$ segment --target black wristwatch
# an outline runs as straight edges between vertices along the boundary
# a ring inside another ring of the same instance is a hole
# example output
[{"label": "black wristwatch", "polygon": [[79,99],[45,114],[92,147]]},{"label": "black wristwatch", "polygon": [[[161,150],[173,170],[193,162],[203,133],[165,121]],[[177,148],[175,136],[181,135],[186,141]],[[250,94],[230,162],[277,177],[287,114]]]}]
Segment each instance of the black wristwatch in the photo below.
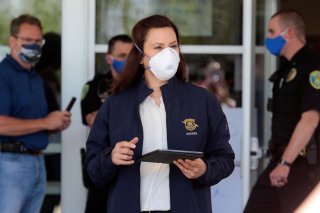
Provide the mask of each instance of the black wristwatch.
[{"label": "black wristwatch", "polygon": [[289,162],[283,159],[281,159],[279,163],[281,165],[288,166],[290,168],[292,164],[292,163]]}]

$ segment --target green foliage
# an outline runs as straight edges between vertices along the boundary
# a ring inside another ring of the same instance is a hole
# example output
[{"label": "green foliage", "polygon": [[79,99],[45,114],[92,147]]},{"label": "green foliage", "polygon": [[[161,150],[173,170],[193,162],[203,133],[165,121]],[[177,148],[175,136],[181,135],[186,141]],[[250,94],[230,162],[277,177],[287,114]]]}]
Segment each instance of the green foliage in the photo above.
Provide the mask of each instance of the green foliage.
[{"label": "green foliage", "polygon": [[13,18],[17,17],[22,14],[29,13],[27,14],[33,15],[37,17],[41,20],[43,28],[43,33],[47,32],[52,31],[60,33],[61,29],[61,0],[0,0],[0,12],[1,16],[0,29],[1,34],[0,35],[0,45],[4,45],[4,46],[8,45],[10,23]]}]

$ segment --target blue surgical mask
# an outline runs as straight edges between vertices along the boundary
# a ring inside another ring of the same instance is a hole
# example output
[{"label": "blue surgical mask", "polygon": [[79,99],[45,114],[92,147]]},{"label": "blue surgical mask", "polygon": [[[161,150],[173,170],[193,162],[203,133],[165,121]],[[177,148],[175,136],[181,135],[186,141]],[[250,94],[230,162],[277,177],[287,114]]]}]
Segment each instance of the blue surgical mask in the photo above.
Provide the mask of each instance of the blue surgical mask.
[{"label": "blue surgical mask", "polygon": [[120,60],[112,59],[112,66],[118,75],[119,74],[120,74],[124,67],[126,62],[125,60],[121,61]]},{"label": "blue surgical mask", "polygon": [[24,62],[29,64],[33,64],[39,61],[39,60],[41,56],[41,46],[35,43],[33,44],[23,44],[21,50],[21,52],[19,54],[20,59]]},{"label": "blue surgical mask", "polygon": [[266,38],[265,41],[265,45],[269,52],[274,55],[279,56],[283,48],[286,43],[286,41],[283,37],[283,35],[288,31],[286,30],[283,32],[278,36],[274,38]]}]

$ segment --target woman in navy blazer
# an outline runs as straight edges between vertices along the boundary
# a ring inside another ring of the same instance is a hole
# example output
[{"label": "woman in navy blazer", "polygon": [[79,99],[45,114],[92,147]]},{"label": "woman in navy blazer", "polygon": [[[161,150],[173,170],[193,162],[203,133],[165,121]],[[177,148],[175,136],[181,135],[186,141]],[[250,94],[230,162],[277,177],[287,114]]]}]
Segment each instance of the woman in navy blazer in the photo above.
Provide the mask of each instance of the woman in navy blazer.
[{"label": "woman in navy blazer", "polygon": [[[230,136],[227,121],[218,101],[212,94],[203,89],[186,82],[186,66],[180,50],[179,32],[174,23],[165,16],[155,15],[140,20],[133,28],[132,36],[135,46],[130,53],[123,71],[113,88],[113,95],[103,104],[98,113],[87,141],[87,156],[85,160],[85,167],[93,183],[99,186],[109,185],[108,212],[131,213],[145,212],[202,213],[212,212],[210,187],[231,174],[234,168],[234,154],[229,143]],[[204,152],[204,157],[193,160],[185,159],[179,159],[170,164],[141,162],[139,158],[144,154],[155,149],[169,149]]]}]

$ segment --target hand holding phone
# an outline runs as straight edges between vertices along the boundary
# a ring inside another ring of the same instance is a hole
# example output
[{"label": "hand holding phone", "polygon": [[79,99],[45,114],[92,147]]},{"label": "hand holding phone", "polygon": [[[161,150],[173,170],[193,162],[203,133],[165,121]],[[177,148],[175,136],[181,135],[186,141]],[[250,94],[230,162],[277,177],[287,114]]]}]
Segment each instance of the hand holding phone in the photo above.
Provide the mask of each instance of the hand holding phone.
[{"label": "hand holding phone", "polygon": [[67,110],[69,113],[72,108],[76,100],[76,97],[72,97],[72,98],[69,103],[66,109],[66,112]]}]

